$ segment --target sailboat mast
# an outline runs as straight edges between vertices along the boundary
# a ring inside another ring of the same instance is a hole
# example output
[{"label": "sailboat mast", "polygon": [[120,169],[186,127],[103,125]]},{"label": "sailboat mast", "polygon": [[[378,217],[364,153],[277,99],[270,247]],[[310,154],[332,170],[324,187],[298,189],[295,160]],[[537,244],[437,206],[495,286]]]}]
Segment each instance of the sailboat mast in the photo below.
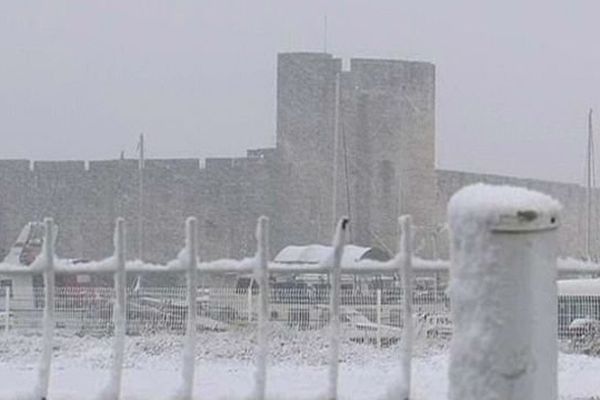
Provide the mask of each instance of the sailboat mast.
[{"label": "sailboat mast", "polygon": [[338,213],[337,205],[338,189],[338,180],[339,148],[339,124],[340,102],[340,73],[338,72],[335,79],[334,119],[333,134],[333,168],[332,205],[332,227],[335,227],[337,223]]},{"label": "sailboat mast", "polygon": [[[350,200],[350,189],[348,167],[348,152],[345,133],[340,124],[341,104],[341,72],[336,73],[335,87],[333,141],[333,166],[332,211],[332,226],[336,226],[339,215],[338,205],[340,184],[339,177],[340,179],[340,152],[343,152],[343,181],[345,189],[346,206],[345,215],[352,219]],[[352,223],[348,228],[348,240],[352,242]]]},{"label": "sailboat mast", "polygon": [[144,143],[144,136],[142,132],[139,137],[138,149],[139,151],[138,174],[138,246],[138,259],[143,261],[144,257],[144,188],[144,170],[145,164]]},{"label": "sailboat mast", "polygon": [[595,185],[594,145],[593,136],[592,117],[593,111],[591,108],[588,114],[588,131],[587,166],[587,201],[586,230],[586,255],[588,259],[591,259],[592,247],[592,218],[593,188]]}]

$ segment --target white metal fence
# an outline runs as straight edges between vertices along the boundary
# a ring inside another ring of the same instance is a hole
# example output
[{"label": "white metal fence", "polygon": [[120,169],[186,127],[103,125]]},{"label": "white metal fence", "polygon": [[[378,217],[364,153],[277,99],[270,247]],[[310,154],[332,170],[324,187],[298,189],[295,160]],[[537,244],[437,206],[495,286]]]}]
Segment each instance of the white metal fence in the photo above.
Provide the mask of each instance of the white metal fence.
[{"label": "white metal fence", "polygon": [[[413,268],[422,273],[448,272],[448,261],[426,261],[411,256],[410,218],[401,219],[402,237],[397,255],[388,262],[365,261],[352,266],[340,265],[346,233],[347,219],[342,219],[336,229],[332,254],[317,265],[287,265],[268,262],[268,219],[261,217],[257,229],[257,252],[255,257],[242,260],[219,260],[212,262],[199,262],[196,255],[196,220],[190,217],[186,224],[186,246],[175,260],[163,266],[146,264],[139,261],[127,262],[124,245],[125,223],[121,218],[116,223],[114,256],[100,262],[73,264],[56,258],[54,251],[55,228],[51,219],[45,220],[45,237],[43,252],[29,268],[0,263],[0,274],[16,277],[43,275],[45,288],[32,290],[28,293],[4,288],[4,311],[0,317],[0,325],[6,330],[43,329],[43,348],[34,398],[43,399],[47,397],[52,355],[53,333],[57,328],[82,334],[112,335],[114,343],[111,378],[104,397],[118,399],[120,392],[125,336],[167,331],[185,335],[180,399],[192,399],[194,368],[193,350],[197,332],[204,330],[226,330],[236,325],[256,324],[257,333],[255,399],[266,399],[267,324],[271,321],[285,324],[296,329],[320,329],[327,326],[330,338],[329,400],[336,400],[340,337],[342,333],[353,340],[383,346],[400,341],[402,346],[403,376],[398,379],[404,383],[397,398],[409,398],[412,336],[447,339],[453,330],[449,316],[449,300],[436,282],[434,289],[421,290],[414,287]],[[600,318],[600,300],[595,297],[559,298],[559,336],[582,346],[588,345],[591,335],[586,320]],[[186,286],[154,287],[127,287],[127,275],[150,273],[185,273]],[[114,287],[56,287],[55,274],[114,274]],[[203,288],[198,286],[199,276],[214,274],[252,275],[257,285]],[[327,285],[307,287],[281,287],[269,281],[269,275],[319,274],[327,279]],[[365,289],[343,289],[341,274],[358,277],[395,276],[395,283],[391,287],[369,286]],[[564,261],[559,263],[559,269],[571,272],[589,272],[593,266]]]},{"label": "white metal fence", "polygon": [[[226,324],[257,321],[257,342],[254,399],[266,399],[267,339],[267,325],[270,319],[282,319],[302,329],[316,328],[328,324],[330,335],[329,378],[328,399],[337,399],[340,332],[344,323],[355,329],[366,339],[382,344],[383,339],[398,340],[402,337],[404,370],[400,382],[410,382],[412,318],[412,291],[411,258],[410,217],[401,218],[402,239],[398,255],[388,262],[369,262],[349,267],[340,265],[347,232],[348,218],[342,218],[338,223],[334,237],[332,254],[318,265],[277,265],[268,261],[268,218],[260,217],[257,226],[257,250],[255,258],[240,260],[222,260],[200,264],[197,258],[197,226],[195,218],[188,218],[186,225],[186,245],[176,259],[164,266],[125,261],[125,221],[119,218],[116,223],[114,256],[99,262],[83,264],[72,264],[55,258],[54,247],[56,230],[52,219],[45,219],[45,234],[42,253],[29,268],[0,264],[0,275],[22,276],[43,275],[45,290],[31,293],[31,297],[11,299],[8,292],[7,303],[22,304],[13,311],[5,312],[5,328],[37,327],[41,322],[43,343],[37,383],[32,398],[47,399],[52,357],[54,332],[57,327],[101,333],[113,332],[113,362],[109,382],[103,394],[104,398],[116,399],[120,398],[125,335],[163,329],[185,332],[182,375],[178,399],[193,399],[195,337],[199,328],[220,329]],[[399,297],[383,291],[366,294],[349,293],[342,290],[341,274],[384,274],[401,275],[405,300],[398,304]],[[309,292],[302,290],[280,290],[270,287],[269,273],[280,274],[300,273],[327,274],[330,285],[326,292]],[[252,274],[258,285],[256,293],[251,287],[246,293],[225,289],[206,292],[198,289],[198,274],[226,274]],[[186,288],[146,289],[127,292],[127,273],[186,273]],[[55,274],[82,274],[114,273],[114,288],[68,289],[55,286]],[[408,398],[409,383],[400,389],[399,398]],[[390,321],[388,332],[383,331],[382,326],[387,317]],[[30,307],[23,307],[27,300],[31,300]],[[391,322],[395,317],[397,327]]]}]

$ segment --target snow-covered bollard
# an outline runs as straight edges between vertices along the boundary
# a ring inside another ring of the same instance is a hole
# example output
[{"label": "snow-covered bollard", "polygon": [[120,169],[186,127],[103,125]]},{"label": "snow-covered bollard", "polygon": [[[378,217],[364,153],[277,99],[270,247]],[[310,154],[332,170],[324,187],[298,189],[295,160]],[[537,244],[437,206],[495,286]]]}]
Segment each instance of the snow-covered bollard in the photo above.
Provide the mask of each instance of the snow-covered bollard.
[{"label": "snow-covered bollard", "polygon": [[556,279],[557,241],[556,233],[560,204],[547,195],[521,188],[477,184],[462,189],[453,196],[448,206],[448,212],[452,243],[451,255],[452,259],[450,292],[454,330],[450,354],[449,377],[449,400],[518,400],[551,400],[557,398],[557,300]]}]

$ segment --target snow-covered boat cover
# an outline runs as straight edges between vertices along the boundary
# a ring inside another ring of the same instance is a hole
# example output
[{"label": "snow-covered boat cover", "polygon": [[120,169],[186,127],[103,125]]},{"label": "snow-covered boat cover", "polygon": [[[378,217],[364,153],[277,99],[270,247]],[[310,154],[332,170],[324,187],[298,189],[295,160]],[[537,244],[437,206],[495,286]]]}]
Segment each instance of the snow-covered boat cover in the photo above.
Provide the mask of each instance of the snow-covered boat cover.
[{"label": "snow-covered boat cover", "polygon": [[575,279],[561,280],[557,282],[558,288],[558,294],[561,296],[600,296],[600,278],[595,278],[593,279]]},{"label": "snow-covered boat cover", "polygon": [[[333,247],[317,244],[302,246],[288,246],[284,248],[278,253],[274,259],[274,263],[291,264],[319,264],[331,256]],[[341,263],[344,266],[349,266],[358,265],[360,261],[368,260],[387,261],[392,257],[384,251],[374,247],[365,247],[349,244],[344,247]]]}]

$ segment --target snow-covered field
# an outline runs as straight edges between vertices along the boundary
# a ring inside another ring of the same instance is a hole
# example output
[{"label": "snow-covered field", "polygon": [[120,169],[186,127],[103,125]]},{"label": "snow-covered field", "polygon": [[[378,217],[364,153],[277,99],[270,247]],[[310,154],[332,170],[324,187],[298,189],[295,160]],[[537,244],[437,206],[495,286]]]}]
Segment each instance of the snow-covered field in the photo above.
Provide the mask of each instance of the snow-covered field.
[{"label": "snow-covered field", "polygon": [[[268,392],[271,399],[322,399],[327,387],[327,332],[299,332],[282,328],[274,330],[270,336],[270,366],[268,370]],[[247,399],[253,388],[254,335],[252,330],[242,329],[231,332],[199,334],[196,352],[196,373],[195,394],[197,399]],[[145,337],[128,337],[126,345],[126,361],[123,385],[123,399],[165,400],[172,398],[180,384],[181,350],[181,337],[173,335],[156,335]],[[53,400],[97,399],[107,380],[110,363],[111,341],[107,338],[81,337],[59,334],[56,341],[49,396]],[[399,346],[378,350],[372,346],[353,343],[345,340],[341,352],[340,385],[341,399],[384,399],[387,388],[393,385],[399,375]],[[32,389],[36,376],[36,364],[39,357],[41,341],[39,336],[11,334],[0,338],[0,399],[22,399]],[[413,391],[416,399],[445,399],[447,384],[447,349],[442,343],[418,342],[414,362]],[[559,358],[559,380],[561,400],[589,399],[600,395],[600,359],[579,355],[562,354]]]}]

